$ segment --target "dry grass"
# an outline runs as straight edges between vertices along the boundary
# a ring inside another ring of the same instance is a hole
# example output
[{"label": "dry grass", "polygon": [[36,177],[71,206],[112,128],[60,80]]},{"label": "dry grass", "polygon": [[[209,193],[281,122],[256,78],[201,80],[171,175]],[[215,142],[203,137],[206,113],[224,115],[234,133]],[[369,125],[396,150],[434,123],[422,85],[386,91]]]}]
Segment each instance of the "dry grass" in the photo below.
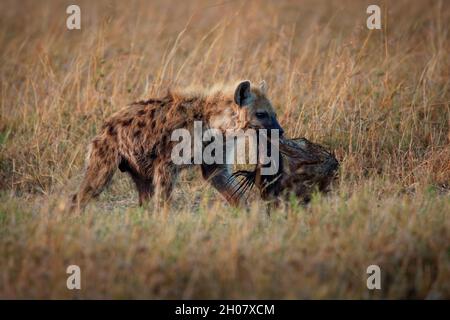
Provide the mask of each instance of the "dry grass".
[{"label": "dry grass", "polygon": [[[188,1],[171,2],[159,1],[81,1],[82,31],[68,31],[65,27],[67,1],[1,1],[0,6],[0,267],[0,297],[7,298],[355,298],[450,298],[450,168],[449,5],[444,1],[280,1],[235,1],[222,2]],[[175,193],[175,201],[169,215],[136,206],[137,198],[126,175],[117,174],[111,188],[81,216],[68,216],[64,207],[67,194],[74,191],[81,178],[86,145],[108,115],[132,101],[160,94],[170,86],[210,85],[240,78],[268,81],[270,92],[288,136],[302,136],[333,148],[342,164],[338,188],[328,197],[316,196],[308,208],[299,207],[292,201],[268,218],[261,203],[255,201],[248,210],[230,209],[202,182],[196,171],[184,175]],[[368,31],[365,25],[367,5],[376,3],[382,6],[383,30]],[[81,266],[83,290],[76,292],[66,290],[66,268],[70,263]],[[382,290],[373,292],[366,289],[366,267],[377,263],[383,272]]]}]

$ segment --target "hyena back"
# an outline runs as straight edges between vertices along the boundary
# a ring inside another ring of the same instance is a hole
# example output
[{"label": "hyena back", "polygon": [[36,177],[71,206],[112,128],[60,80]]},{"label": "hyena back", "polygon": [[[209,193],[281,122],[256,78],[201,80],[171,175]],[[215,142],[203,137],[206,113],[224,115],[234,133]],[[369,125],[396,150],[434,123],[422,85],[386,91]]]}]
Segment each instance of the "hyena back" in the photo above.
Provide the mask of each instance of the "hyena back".
[{"label": "hyena back", "polygon": [[[188,166],[175,165],[171,158],[172,149],[177,142],[171,140],[172,130],[184,128],[193,133],[194,121],[201,121],[203,129],[214,128],[225,134],[227,130],[236,130],[249,128],[260,129],[278,129],[282,130],[276,119],[276,115],[270,101],[266,96],[266,86],[264,81],[258,86],[251,85],[249,81],[243,81],[231,91],[226,89],[214,90],[209,93],[169,93],[163,98],[138,102],[126,107],[110,117],[103,125],[99,134],[93,139],[88,152],[86,172],[78,193],[71,198],[73,207],[83,208],[91,198],[98,196],[111,180],[117,168],[130,174],[139,194],[139,204],[141,205],[154,195],[160,200],[168,200],[177,177],[180,170]],[[230,185],[231,169],[229,164],[201,164],[202,176],[209,181],[231,204],[237,204]]]}]

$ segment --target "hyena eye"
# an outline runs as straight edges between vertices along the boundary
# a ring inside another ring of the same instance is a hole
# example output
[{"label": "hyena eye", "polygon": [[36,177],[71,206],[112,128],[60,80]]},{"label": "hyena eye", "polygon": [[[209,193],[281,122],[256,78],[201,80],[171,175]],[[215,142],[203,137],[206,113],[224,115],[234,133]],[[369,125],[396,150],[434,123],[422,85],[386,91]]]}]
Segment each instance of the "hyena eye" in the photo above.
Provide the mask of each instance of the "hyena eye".
[{"label": "hyena eye", "polygon": [[268,113],[266,112],[256,112],[256,117],[260,119],[264,119],[264,118],[268,117]]}]

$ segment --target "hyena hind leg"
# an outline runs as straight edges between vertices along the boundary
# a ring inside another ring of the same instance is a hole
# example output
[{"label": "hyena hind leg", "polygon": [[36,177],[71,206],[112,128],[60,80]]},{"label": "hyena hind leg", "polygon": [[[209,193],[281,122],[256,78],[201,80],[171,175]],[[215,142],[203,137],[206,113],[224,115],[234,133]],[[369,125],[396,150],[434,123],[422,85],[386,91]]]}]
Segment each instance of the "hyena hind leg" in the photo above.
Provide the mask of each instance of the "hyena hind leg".
[{"label": "hyena hind leg", "polygon": [[119,157],[117,150],[114,149],[105,144],[100,145],[98,144],[93,144],[89,157],[85,175],[79,189],[79,192],[72,197],[71,210],[76,208],[79,210],[84,208],[91,199],[98,196],[110,182],[115,172],[118,167]]}]

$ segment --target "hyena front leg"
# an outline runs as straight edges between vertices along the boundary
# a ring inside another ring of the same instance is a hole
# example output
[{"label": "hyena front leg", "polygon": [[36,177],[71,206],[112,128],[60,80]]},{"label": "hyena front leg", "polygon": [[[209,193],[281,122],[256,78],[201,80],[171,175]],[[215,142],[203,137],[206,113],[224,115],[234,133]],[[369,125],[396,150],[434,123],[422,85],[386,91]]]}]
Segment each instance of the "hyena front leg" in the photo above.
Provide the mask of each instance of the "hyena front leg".
[{"label": "hyena front leg", "polygon": [[166,205],[169,203],[173,188],[175,184],[178,173],[178,171],[176,167],[170,159],[160,161],[155,165],[154,170],[153,183],[155,187],[155,195],[159,208],[162,204]]},{"label": "hyena front leg", "polygon": [[99,195],[111,180],[117,168],[118,168],[119,158],[118,150],[106,142],[101,142],[97,140],[92,143],[90,152],[88,156],[85,175],[80,187],[79,192],[72,197],[71,209],[83,209],[90,199]]}]

